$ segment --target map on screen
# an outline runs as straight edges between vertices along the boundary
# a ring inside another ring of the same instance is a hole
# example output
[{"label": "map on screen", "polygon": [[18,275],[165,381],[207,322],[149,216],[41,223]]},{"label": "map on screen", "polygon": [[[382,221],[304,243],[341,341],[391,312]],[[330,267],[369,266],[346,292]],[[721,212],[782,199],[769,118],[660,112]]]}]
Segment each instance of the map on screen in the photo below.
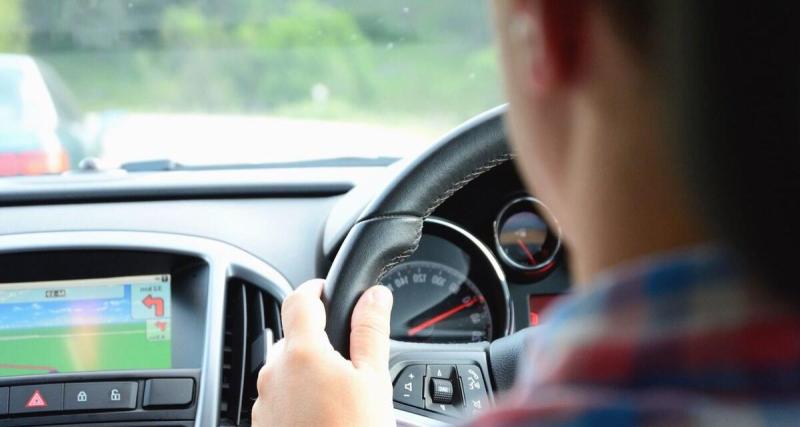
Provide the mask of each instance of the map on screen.
[{"label": "map on screen", "polygon": [[171,339],[171,282],[169,274],[98,279],[0,284],[0,376],[10,376],[67,372],[170,368],[172,356]]}]

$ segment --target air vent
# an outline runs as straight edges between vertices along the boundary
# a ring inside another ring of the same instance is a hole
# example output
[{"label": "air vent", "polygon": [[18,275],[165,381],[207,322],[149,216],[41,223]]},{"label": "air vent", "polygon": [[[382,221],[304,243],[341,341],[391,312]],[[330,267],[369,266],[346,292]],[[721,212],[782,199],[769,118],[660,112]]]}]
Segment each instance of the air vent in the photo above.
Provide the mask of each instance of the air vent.
[{"label": "air vent", "polygon": [[280,309],[276,299],[257,286],[238,280],[231,280],[228,284],[226,296],[222,377],[220,395],[220,418],[222,426],[238,426],[250,424],[250,410],[257,395],[256,386],[258,372],[264,361],[267,342],[280,339]]}]

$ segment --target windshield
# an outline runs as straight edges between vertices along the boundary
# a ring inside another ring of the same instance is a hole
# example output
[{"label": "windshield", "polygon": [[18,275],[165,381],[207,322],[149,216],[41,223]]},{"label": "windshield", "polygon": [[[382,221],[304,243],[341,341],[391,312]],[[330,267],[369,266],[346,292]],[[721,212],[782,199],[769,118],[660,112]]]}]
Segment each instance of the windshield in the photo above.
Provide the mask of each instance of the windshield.
[{"label": "windshield", "polygon": [[417,153],[460,122],[502,102],[486,7],[480,0],[106,0],[3,0],[0,4],[0,152],[0,175],[55,173],[77,166],[81,159],[95,156],[108,165],[162,159],[188,165],[233,165],[344,158],[399,158]]}]

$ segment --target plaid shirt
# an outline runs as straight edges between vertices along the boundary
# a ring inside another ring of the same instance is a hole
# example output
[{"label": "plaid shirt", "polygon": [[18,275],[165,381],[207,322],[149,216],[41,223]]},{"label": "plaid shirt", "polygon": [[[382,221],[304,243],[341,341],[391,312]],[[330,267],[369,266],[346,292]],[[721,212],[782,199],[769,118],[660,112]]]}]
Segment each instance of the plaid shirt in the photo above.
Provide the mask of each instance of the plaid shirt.
[{"label": "plaid shirt", "polygon": [[707,248],[670,255],[620,268],[563,300],[549,311],[529,345],[515,391],[503,398],[495,411],[474,422],[474,426],[718,426],[800,426],[800,316],[796,310],[772,300],[748,282],[732,256],[719,249]]}]

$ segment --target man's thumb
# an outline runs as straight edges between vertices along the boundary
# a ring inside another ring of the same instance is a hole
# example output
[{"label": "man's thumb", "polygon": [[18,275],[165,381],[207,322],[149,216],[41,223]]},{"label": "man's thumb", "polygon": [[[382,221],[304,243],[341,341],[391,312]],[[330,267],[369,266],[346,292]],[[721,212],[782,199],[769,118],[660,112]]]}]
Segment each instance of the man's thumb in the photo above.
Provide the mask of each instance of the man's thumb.
[{"label": "man's thumb", "polygon": [[366,291],[361,297],[357,303],[352,316],[351,323],[350,350],[351,360],[355,367],[359,369],[369,367],[378,371],[385,371],[388,366],[390,339],[390,317],[393,299],[391,291],[383,285],[376,285]]}]

